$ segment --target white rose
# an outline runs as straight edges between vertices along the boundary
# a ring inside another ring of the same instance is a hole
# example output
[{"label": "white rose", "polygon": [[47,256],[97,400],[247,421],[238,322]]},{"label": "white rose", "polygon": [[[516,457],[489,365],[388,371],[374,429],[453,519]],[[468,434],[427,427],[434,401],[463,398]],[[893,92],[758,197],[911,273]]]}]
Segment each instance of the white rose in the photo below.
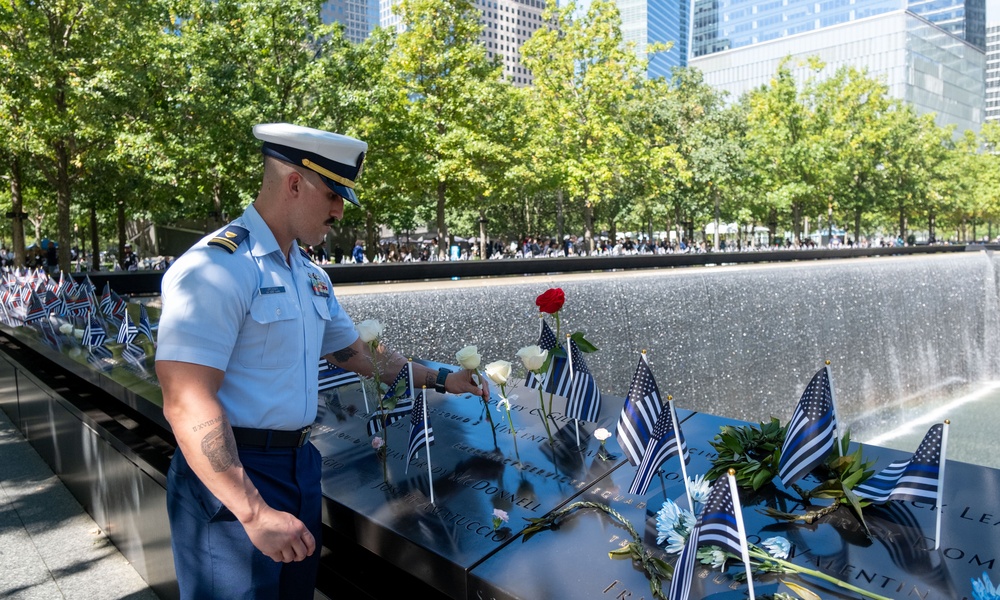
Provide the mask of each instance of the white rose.
[{"label": "white rose", "polygon": [[499,385],[505,385],[511,373],[512,367],[510,362],[502,360],[498,360],[487,364],[484,368],[485,374],[495,383]]},{"label": "white rose", "polygon": [[70,335],[73,330],[73,325],[69,323],[64,323],[59,326],[59,331],[66,335]]},{"label": "white rose", "polygon": [[383,326],[379,321],[370,319],[360,322],[356,327],[361,339],[365,343],[370,343],[379,339],[383,330]]},{"label": "white rose", "polygon": [[470,370],[474,370],[478,368],[481,362],[481,357],[477,350],[477,346],[466,346],[456,353],[456,359],[462,368]]},{"label": "white rose", "polygon": [[85,331],[86,330],[77,328],[73,330],[73,336],[77,339],[82,339],[85,332]]},{"label": "white rose", "polygon": [[549,351],[541,349],[539,345],[531,345],[521,348],[516,354],[522,361],[526,369],[533,372],[536,372],[543,366]]},{"label": "white rose", "polygon": [[612,434],[605,428],[599,428],[594,431],[594,436],[597,440],[602,442],[611,437]]}]

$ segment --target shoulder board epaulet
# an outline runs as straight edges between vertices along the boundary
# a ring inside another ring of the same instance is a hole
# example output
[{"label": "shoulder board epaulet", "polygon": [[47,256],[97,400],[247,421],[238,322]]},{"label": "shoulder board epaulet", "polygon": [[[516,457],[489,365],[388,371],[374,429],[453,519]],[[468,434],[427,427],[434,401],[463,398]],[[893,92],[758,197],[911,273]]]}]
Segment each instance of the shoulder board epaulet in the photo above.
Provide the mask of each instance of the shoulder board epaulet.
[{"label": "shoulder board epaulet", "polygon": [[238,246],[248,237],[249,233],[248,229],[237,225],[230,225],[207,243],[210,245],[220,247],[224,249],[231,254],[235,252]]}]

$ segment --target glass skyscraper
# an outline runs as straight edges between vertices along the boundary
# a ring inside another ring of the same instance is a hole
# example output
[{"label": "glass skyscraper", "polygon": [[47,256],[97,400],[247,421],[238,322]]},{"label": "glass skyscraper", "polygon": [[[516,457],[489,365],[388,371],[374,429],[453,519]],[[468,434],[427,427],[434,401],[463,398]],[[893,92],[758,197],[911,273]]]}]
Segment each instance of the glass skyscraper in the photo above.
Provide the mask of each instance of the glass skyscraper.
[{"label": "glass skyscraper", "polygon": [[805,59],[816,56],[827,65],[819,76],[830,75],[839,67],[850,66],[866,70],[869,76],[879,78],[887,85],[890,95],[909,103],[920,113],[934,113],[938,125],[955,125],[958,133],[970,129],[977,132],[984,118],[986,56],[983,51],[958,36],[907,10],[899,10],[791,36],[780,36],[775,39],[692,58],[688,64],[704,72],[706,83],[717,89],[727,91],[731,100],[768,83],[785,57],[792,57],[793,74],[798,82],[814,75],[804,64]]},{"label": "glass skyscraper", "polygon": [[[617,0],[616,4],[621,14],[623,39],[627,42],[634,42],[638,55],[642,58],[649,58],[648,77],[670,77],[672,67],[686,66],[689,48],[690,14],[689,9],[691,0]],[[647,48],[650,44],[672,42],[672,48],[668,51],[647,55]]]},{"label": "glass skyscraper", "polygon": [[906,10],[965,40],[978,49],[985,51],[985,29],[986,25],[985,0],[822,0],[818,2],[814,0],[694,0],[694,11],[692,43],[692,58],[808,32],[896,11]]}]

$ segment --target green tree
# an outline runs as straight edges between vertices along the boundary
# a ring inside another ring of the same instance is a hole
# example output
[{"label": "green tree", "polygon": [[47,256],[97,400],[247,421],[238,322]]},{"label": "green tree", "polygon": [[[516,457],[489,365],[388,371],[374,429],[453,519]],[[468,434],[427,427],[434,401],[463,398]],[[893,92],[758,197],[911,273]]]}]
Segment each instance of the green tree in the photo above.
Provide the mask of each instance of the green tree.
[{"label": "green tree", "polygon": [[[801,91],[792,73],[790,57],[781,62],[775,76],[768,85],[751,93],[748,100],[750,108],[747,117],[749,128],[748,136],[755,161],[755,172],[760,173],[770,203],[778,213],[790,213],[790,222],[794,237],[798,240],[802,233],[802,218],[825,208],[829,187],[827,166],[828,162],[828,147],[824,139],[825,123],[817,116],[813,93],[814,79],[803,82]],[[816,77],[825,66],[817,59],[809,59],[806,66]]]},{"label": "green tree", "polygon": [[535,102],[539,103],[539,127],[551,130],[552,155],[562,162],[560,185],[582,209],[585,241],[589,250],[594,250],[595,207],[614,196],[622,181],[631,175],[628,171],[631,139],[623,127],[627,120],[623,112],[629,104],[629,100],[642,86],[645,76],[645,64],[638,59],[631,44],[623,42],[620,15],[615,5],[607,0],[597,0],[591,4],[585,15],[578,17],[575,2],[560,8],[553,3],[549,4],[543,16],[553,27],[539,29],[522,47],[522,56],[534,79]]},{"label": "green tree", "polygon": [[439,251],[444,255],[449,234],[446,209],[461,201],[460,192],[475,175],[469,170],[468,147],[474,131],[485,115],[482,106],[477,104],[484,83],[499,76],[496,66],[487,60],[485,48],[477,41],[482,29],[478,11],[469,0],[404,0],[397,6],[404,31],[397,36],[396,50],[390,58],[390,72],[397,75],[394,79],[410,99],[407,118],[413,128],[415,144],[410,150],[419,156],[416,163],[423,168],[412,175],[433,198],[434,218],[441,241]]}]

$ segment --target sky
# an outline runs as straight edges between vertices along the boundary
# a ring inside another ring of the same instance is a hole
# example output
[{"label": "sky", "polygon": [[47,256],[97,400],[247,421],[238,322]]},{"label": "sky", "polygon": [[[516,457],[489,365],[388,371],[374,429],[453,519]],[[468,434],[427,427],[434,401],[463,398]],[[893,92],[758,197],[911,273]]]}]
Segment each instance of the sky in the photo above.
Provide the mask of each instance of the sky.
[{"label": "sky", "polygon": [[986,0],[986,9],[987,23],[992,23],[1000,21],[1000,0]]}]

